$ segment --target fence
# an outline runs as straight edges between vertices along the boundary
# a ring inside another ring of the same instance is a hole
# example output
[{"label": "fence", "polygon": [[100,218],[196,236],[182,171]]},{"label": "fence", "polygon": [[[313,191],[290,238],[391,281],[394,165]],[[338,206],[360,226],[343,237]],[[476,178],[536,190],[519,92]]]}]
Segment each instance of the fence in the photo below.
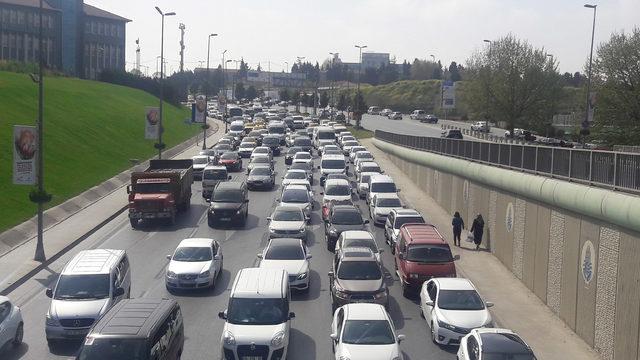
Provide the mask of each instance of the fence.
[{"label": "fence", "polygon": [[530,172],[539,175],[553,177],[606,188],[634,193],[640,193],[640,154],[551,147],[528,145],[497,143],[406,135],[375,130],[375,138],[387,142],[417,150],[426,151],[520,171]]}]

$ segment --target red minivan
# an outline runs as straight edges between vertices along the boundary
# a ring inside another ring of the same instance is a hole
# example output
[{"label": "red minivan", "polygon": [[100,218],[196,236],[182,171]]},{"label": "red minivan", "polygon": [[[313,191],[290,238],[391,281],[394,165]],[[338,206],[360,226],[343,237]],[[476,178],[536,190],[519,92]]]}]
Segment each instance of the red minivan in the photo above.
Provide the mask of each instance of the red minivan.
[{"label": "red minivan", "polygon": [[401,281],[403,292],[405,297],[420,290],[422,283],[434,277],[456,277],[456,269],[454,261],[459,259],[459,255],[453,256],[449,245],[440,234],[434,225],[421,223],[409,223],[401,226],[399,235],[395,245],[395,266],[397,274]]}]

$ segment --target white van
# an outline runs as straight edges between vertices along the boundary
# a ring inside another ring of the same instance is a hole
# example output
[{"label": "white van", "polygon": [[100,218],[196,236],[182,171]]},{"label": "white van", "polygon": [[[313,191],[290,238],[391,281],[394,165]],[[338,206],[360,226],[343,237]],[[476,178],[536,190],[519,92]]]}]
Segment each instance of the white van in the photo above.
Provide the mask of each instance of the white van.
[{"label": "white van", "polygon": [[287,271],[280,269],[252,268],[246,268],[240,270],[236,276],[232,286],[227,309],[217,315],[225,321],[221,341],[221,359],[286,359],[289,342],[290,320],[294,318],[295,314],[289,311],[290,299],[289,280]]},{"label": "white van", "polygon": [[321,159],[320,166],[317,168],[320,169],[320,185],[324,186],[325,181],[327,174],[338,173],[347,173],[347,165],[344,156],[339,154],[323,155]]},{"label": "white van", "polygon": [[333,128],[329,126],[321,126],[314,129],[314,145],[318,150],[319,156],[321,153],[321,148],[325,145],[331,144],[335,144],[336,138],[336,134]]},{"label": "white van", "polygon": [[244,121],[239,120],[235,120],[234,122],[233,120],[229,126],[228,133],[233,136],[241,138],[245,134],[245,130]]},{"label": "white van", "polygon": [[385,194],[392,193],[396,193],[399,191],[396,186],[393,180],[390,176],[386,175],[372,175],[369,179],[367,196],[366,199],[368,205],[372,200],[375,195],[383,193]]},{"label": "white van", "polygon": [[81,339],[85,337],[94,323],[98,319],[121,300],[130,297],[131,287],[131,271],[128,257],[125,250],[102,249],[82,250],[70,260],[64,267],[53,288],[46,289],[46,294],[51,300],[50,306],[46,314],[45,325],[46,340],[51,345],[58,340]]}]

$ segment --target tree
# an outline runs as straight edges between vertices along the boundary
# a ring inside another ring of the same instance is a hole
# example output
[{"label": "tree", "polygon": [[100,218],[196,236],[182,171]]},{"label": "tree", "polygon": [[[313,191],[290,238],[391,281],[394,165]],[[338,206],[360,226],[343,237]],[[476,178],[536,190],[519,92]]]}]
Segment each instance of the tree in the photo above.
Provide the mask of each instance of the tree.
[{"label": "tree", "polygon": [[300,95],[299,91],[296,91],[294,90],[291,95],[291,101],[296,105],[296,109],[297,108],[300,101]]},{"label": "tree", "polygon": [[555,59],[547,56],[545,49],[535,49],[527,42],[509,35],[498,40],[492,42],[490,47],[475,53],[468,61],[468,75],[470,80],[466,87],[465,97],[472,111],[477,117],[491,119],[497,122],[505,120],[508,129],[512,131],[515,126],[543,132],[555,113],[561,92],[560,76],[557,72]]},{"label": "tree", "polygon": [[450,78],[451,81],[456,82],[462,80],[462,79],[458,66],[458,64],[454,61],[453,60],[449,66],[448,70]]},{"label": "tree", "polygon": [[361,92],[357,92],[354,97],[353,101],[354,107],[353,112],[354,110],[354,115],[356,122],[356,128],[358,129],[360,128],[361,118],[363,114],[367,112],[367,106],[364,100],[363,96]]},{"label": "tree", "polygon": [[251,101],[255,99],[258,95],[256,88],[252,85],[246,89],[245,96],[247,99]]},{"label": "tree", "polygon": [[289,101],[290,99],[290,93],[288,89],[286,88],[279,91],[279,97],[281,101]]},{"label": "tree", "polygon": [[639,144],[640,127],[640,28],[635,27],[630,34],[620,33],[614,33],[607,42],[599,46],[593,68],[593,89],[597,94],[597,107],[595,113],[595,129],[602,139],[610,143],[634,145]]},{"label": "tree", "polygon": [[243,83],[240,82],[236,84],[235,89],[235,97],[236,99],[240,99],[245,98],[245,89]]},{"label": "tree", "polygon": [[323,91],[320,97],[319,103],[320,101],[320,106],[321,108],[325,108],[328,106],[329,102],[329,97],[326,91]]},{"label": "tree", "polygon": [[338,102],[337,105],[337,109],[341,111],[346,111],[347,109],[348,103],[346,95],[343,93],[342,92],[339,96]]}]

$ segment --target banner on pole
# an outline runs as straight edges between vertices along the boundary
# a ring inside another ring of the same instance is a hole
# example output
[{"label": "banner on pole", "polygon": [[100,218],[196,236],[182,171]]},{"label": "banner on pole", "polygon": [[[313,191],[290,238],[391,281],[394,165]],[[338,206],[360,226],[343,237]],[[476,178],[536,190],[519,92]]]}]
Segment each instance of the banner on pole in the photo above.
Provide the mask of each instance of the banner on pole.
[{"label": "banner on pole", "polygon": [[442,85],[442,109],[455,109],[455,87],[453,81],[444,81]]},{"label": "banner on pole", "polygon": [[201,95],[196,97],[195,106],[195,110],[193,113],[193,122],[198,123],[205,123],[207,107],[207,102],[205,97]]},{"label": "banner on pole", "polygon": [[36,160],[38,148],[37,147],[37,132],[34,126],[15,125],[13,133],[14,150],[13,153],[13,183],[17,185],[36,185]]},{"label": "banner on pole", "polygon": [[159,122],[160,118],[159,113],[159,108],[155,107],[145,107],[145,139],[158,139],[159,129]]}]

